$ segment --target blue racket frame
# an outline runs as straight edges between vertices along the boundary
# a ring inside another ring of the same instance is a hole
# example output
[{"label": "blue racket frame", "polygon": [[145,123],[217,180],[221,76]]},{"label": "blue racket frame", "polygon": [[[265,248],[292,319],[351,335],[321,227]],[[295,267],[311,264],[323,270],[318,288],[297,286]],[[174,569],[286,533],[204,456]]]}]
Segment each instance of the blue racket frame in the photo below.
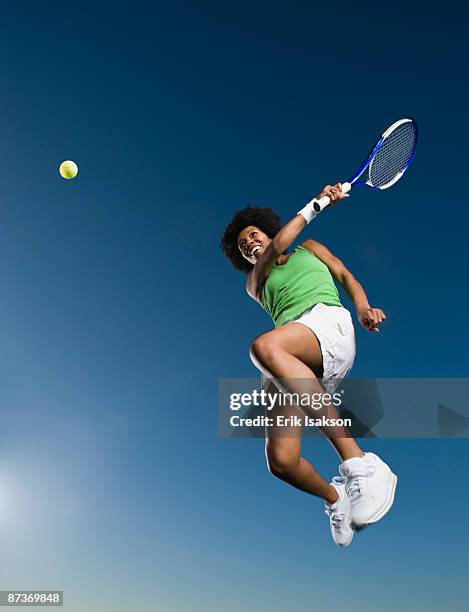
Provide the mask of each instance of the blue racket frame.
[{"label": "blue racket frame", "polygon": [[[364,186],[374,190],[384,190],[388,186],[382,187],[370,185],[367,181],[357,182],[357,180],[370,165],[385,140],[385,135],[389,128],[387,129],[372,149],[370,153],[361,166],[358,172],[351,178],[348,181],[351,185]],[[411,117],[403,117],[403,118],[396,120],[392,125],[406,119],[412,122],[415,129],[415,141],[412,153],[409,159],[403,168],[400,175],[401,176],[403,175],[414,158],[419,135],[418,126],[415,120]]]}]

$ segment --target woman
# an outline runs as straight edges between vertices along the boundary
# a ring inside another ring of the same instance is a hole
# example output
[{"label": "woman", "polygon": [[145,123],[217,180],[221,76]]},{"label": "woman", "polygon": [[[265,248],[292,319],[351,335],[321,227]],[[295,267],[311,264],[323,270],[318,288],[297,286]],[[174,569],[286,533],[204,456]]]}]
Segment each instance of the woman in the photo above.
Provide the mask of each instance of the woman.
[{"label": "woman", "polygon": [[[281,227],[280,219],[271,208],[246,208],[235,213],[221,240],[221,248],[236,268],[248,274],[246,287],[248,294],[272,316],[276,329],[259,336],[252,344],[250,354],[255,365],[278,389],[292,393],[333,392],[338,383],[351,369],[355,355],[355,340],[351,314],[341,305],[333,277],[341,285],[354,304],[360,323],[371,332],[376,332],[386,317],[381,309],[371,307],[363,288],[341,261],[324,246],[314,240],[307,240],[289,254],[288,249],[303,229],[316,215],[313,198],[289,223]],[[294,487],[324,499],[334,541],[340,546],[348,546],[355,530],[377,521],[392,507],[397,479],[388,466],[375,454],[363,452],[354,439],[327,429],[322,429],[341,458],[340,473],[329,485],[300,453],[302,425],[288,427],[269,427],[266,431],[266,456],[270,472]],[[327,185],[317,197],[329,196],[332,205],[347,197],[339,183],[333,186]],[[299,407],[278,402],[270,416],[291,416],[298,413]]]}]

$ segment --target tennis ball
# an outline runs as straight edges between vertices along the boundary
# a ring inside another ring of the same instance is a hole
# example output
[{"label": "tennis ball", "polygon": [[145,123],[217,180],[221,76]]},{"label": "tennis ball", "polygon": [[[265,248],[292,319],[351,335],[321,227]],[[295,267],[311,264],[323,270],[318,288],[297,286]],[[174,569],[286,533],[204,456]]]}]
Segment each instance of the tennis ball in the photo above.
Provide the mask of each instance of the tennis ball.
[{"label": "tennis ball", "polygon": [[70,160],[66,160],[61,163],[59,169],[60,175],[65,179],[71,179],[75,178],[78,173],[78,167],[75,162]]}]

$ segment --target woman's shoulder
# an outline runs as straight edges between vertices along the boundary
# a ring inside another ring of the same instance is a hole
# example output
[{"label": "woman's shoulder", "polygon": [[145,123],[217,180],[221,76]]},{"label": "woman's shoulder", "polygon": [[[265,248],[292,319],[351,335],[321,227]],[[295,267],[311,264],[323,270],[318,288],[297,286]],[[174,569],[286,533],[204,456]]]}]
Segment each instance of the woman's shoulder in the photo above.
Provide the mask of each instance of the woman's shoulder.
[{"label": "woman's shoulder", "polygon": [[315,254],[315,250],[321,247],[322,245],[318,242],[312,239],[308,239],[304,241],[296,248],[303,248],[301,249],[307,250],[314,254]]}]

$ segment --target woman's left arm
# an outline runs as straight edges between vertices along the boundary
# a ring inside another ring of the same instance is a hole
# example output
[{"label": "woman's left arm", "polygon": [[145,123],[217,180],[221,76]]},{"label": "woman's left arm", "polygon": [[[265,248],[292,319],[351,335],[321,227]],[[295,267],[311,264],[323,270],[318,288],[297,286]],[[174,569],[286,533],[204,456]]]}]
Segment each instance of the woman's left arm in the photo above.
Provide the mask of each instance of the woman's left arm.
[{"label": "woman's left arm", "polygon": [[368,331],[379,332],[378,326],[386,319],[385,313],[379,308],[371,307],[363,287],[346,267],[340,259],[335,256],[322,244],[314,240],[308,240],[302,243],[302,246],[310,251],[327,266],[332,275],[345,291],[348,295],[354,304],[357,312],[357,316],[360,322]]}]

